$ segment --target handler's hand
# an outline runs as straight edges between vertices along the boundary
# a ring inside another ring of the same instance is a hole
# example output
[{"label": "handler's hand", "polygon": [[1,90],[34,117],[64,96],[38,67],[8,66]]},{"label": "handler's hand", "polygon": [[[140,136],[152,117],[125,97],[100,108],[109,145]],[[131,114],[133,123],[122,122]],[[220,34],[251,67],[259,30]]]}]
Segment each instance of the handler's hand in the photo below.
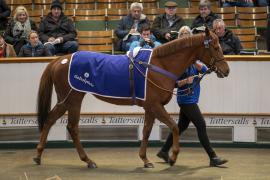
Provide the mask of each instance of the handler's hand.
[{"label": "handler's hand", "polygon": [[171,34],[170,33],[166,33],[165,35],[165,39],[170,40],[171,38]]},{"label": "handler's hand", "polygon": [[187,78],[186,81],[187,84],[192,84],[194,79],[194,78],[195,77],[191,76]]},{"label": "handler's hand", "polygon": [[48,40],[48,42],[52,42],[56,40],[55,39],[54,37],[50,37]]}]

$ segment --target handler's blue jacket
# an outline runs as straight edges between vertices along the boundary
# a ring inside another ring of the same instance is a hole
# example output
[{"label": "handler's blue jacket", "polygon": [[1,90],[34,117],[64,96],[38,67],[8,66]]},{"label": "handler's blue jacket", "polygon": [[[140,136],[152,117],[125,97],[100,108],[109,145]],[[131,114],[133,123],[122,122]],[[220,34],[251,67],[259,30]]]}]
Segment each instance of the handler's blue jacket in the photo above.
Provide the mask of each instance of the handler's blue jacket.
[{"label": "handler's blue jacket", "polygon": [[[196,82],[200,79],[197,77],[195,77],[192,84],[186,84],[180,87],[178,87],[177,92],[177,101],[179,105],[184,104],[193,104],[198,103],[200,94],[200,83],[196,84]],[[187,68],[186,70],[180,77],[178,80],[180,81],[187,78],[188,77],[192,76],[197,75],[200,73],[205,73],[207,70],[207,68],[204,64],[202,67],[201,71],[198,71],[198,70],[194,64]],[[193,88],[191,92],[189,94],[188,90],[191,86]]]}]

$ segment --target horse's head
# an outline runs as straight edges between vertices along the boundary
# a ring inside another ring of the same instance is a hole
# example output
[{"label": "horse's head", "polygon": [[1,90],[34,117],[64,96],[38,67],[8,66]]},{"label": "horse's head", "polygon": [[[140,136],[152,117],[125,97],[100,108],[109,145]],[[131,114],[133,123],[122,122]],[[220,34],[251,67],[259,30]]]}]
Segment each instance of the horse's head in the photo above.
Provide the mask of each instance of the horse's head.
[{"label": "horse's head", "polygon": [[216,72],[217,76],[221,78],[226,77],[228,76],[229,72],[229,67],[227,63],[224,59],[223,52],[221,46],[220,46],[218,37],[206,27],[205,31],[204,44],[204,49],[203,56],[199,58],[202,61],[207,65],[210,70]]}]

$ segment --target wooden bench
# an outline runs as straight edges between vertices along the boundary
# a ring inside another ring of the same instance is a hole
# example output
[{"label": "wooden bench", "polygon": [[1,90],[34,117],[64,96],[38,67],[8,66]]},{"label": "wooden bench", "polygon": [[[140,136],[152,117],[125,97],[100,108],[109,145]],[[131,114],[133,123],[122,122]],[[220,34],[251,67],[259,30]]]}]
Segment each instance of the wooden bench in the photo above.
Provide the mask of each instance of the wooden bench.
[{"label": "wooden bench", "polygon": [[267,25],[267,17],[268,11],[267,7],[238,7],[236,8],[237,16],[237,20],[238,26],[243,27],[266,27]]},{"label": "wooden bench", "polygon": [[239,38],[244,50],[252,50],[256,51],[258,50],[257,43],[257,31],[255,27],[251,28],[241,28],[231,29],[234,34]]},{"label": "wooden bench", "polygon": [[113,39],[113,30],[110,30],[106,31],[78,31],[78,36],[79,50],[101,52],[114,54]]}]

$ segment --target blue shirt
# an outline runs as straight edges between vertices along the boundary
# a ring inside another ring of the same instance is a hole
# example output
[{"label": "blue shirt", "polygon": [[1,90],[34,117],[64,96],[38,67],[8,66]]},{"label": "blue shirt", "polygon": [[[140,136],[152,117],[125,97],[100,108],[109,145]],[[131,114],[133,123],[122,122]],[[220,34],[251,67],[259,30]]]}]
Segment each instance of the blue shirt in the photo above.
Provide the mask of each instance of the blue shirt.
[{"label": "blue shirt", "polygon": [[[179,105],[184,104],[194,104],[198,103],[200,94],[200,83],[198,83],[196,82],[200,79],[197,77],[195,77],[192,84],[186,84],[180,87],[178,87],[177,92],[177,101]],[[186,70],[180,77],[178,80],[180,81],[187,78],[188,77],[192,76],[197,75],[200,73],[205,73],[207,70],[207,68],[204,64],[202,67],[201,71],[198,71],[198,70],[194,64],[187,68]],[[191,88],[193,88],[191,92],[189,92],[189,88],[193,87]]]},{"label": "blue shirt", "polygon": [[[152,34],[150,39],[154,42],[154,47],[151,47],[149,44],[145,43],[145,45],[141,48],[147,49],[151,49],[160,45],[161,45],[161,43],[155,40],[157,39],[155,38]],[[141,41],[144,41],[144,39],[140,37],[139,41],[133,41],[130,46],[129,51],[131,51],[136,47],[141,47],[140,45]]]}]

